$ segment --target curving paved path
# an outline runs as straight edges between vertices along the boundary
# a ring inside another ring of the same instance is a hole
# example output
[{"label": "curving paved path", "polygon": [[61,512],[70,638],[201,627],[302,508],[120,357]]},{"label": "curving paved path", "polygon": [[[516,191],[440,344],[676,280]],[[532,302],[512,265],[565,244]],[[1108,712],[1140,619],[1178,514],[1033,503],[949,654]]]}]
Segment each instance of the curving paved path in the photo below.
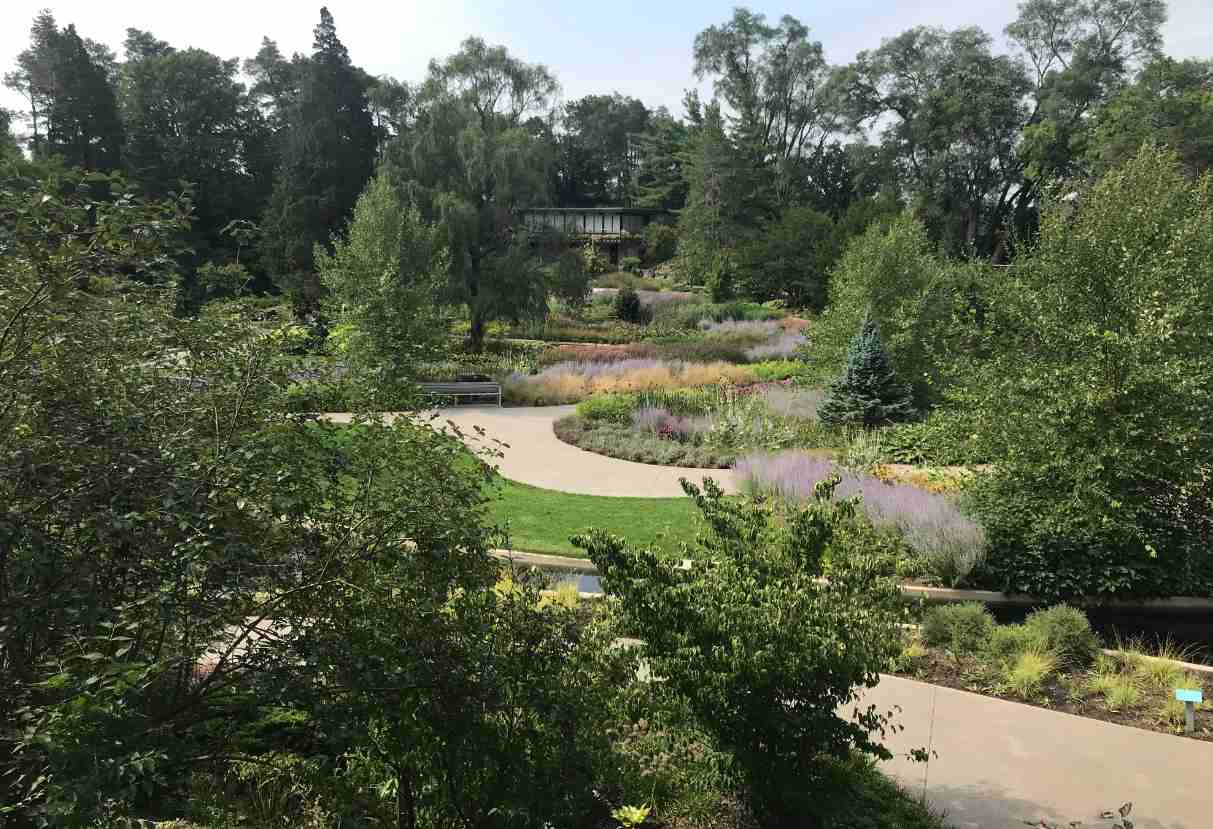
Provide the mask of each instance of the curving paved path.
[{"label": "curving paved path", "polygon": [[[727,492],[736,492],[737,484],[733,470],[684,468],[651,465],[615,459],[582,450],[560,441],[554,434],[552,423],[576,410],[574,405],[545,407],[458,406],[436,410],[440,420],[450,420],[465,434],[465,443],[491,445],[494,440],[505,444],[497,464],[504,478],[542,488],[586,495],[634,497],[678,497],[684,495],[679,483],[682,477],[697,483],[709,476]],[[326,418],[338,422],[349,420],[349,414],[329,414]],[[475,427],[485,430],[483,438],[478,438]]]},{"label": "curving paved path", "polygon": [[509,479],[542,488],[590,495],[636,497],[676,497],[684,495],[678,480],[685,478],[697,483],[705,477],[711,477],[727,491],[737,491],[733,470],[665,467],[615,459],[582,450],[560,441],[554,434],[552,423],[576,410],[574,405],[546,407],[454,407],[440,410],[441,417],[454,423],[464,432],[471,434],[474,426],[484,429],[486,438],[501,441],[509,446],[502,448],[504,456],[497,461],[501,474]]}]

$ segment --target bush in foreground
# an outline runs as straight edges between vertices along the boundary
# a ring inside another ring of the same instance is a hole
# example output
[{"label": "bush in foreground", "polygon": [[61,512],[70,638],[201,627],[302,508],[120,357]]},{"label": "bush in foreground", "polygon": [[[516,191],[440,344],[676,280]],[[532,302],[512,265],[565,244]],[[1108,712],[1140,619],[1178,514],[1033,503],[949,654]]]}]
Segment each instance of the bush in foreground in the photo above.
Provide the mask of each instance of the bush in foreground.
[{"label": "bush in foreground", "polygon": [[860,708],[854,721],[840,717],[837,710],[856,700],[856,688],[873,686],[897,651],[897,593],[895,585],[864,566],[863,549],[833,557],[856,562],[854,567],[834,569],[828,582],[818,581],[824,560],[835,541],[835,528],[852,507],[830,499],[835,480],[822,482],[813,501],[777,522],[767,508],[727,500],[710,480],[703,491],[684,481],[684,487],[702,511],[708,529],[687,554],[696,561],[689,569],[598,531],[574,539],[597,565],[607,594],[620,598],[617,608],[623,628],[645,641],[644,653],[653,673],[664,678],[658,691],[684,701],[696,721],[732,759],[743,782],[746,799],[762,826],[801,827],[816,798],[830,792],[823,784],[826,768],[856,751],[880,757],[891,756],[871,735],[889,723],[874,707]]}]

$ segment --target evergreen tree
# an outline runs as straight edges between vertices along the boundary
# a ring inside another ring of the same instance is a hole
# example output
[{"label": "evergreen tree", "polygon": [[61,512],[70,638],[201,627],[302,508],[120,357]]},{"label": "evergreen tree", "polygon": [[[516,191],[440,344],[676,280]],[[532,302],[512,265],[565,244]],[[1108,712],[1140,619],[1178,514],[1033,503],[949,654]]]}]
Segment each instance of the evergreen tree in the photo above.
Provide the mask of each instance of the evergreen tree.
[{"label": "evergreen tree", "polygon": [[265,239],[263,249],[264,265],[281,288],[290,295],[298,315],[303,316],[317,309],[322,287],[313,267],[314,245],[326,243],[346,219],[372,173],[377,141],[366,97],[367,76],[352,66],[347,50],[337,36],[332,15],[322,7],[320,22],[315,29],[314,53],[303,69],[298,99],[292,107],[274,187],[264,218]]},{"label": "evergreen tree", "polygon": [[61,31],[50,11],[42,11],[31,26],[31,45],[18,56],[16,69],[4,76],[5,85],[21,93],[29,103],[29,118],[32,129],[31,148],[36,157],[59,156],[66,165],[91,170],[109,171],[118,168],[123,137],[123,132],[110,71],[113,56],[102,45],[82,39],[71,24]]},{"label": "evergreen tree", "polygon": [[878,325],[869,312],[865,317],[859,331],[851,343],[847,364],[842,374],[830,384],[828,397],[819,408],[819,418],[823,423],[858,425],[869,428],[912,418],[915,413],[912,403],[909,387],[898,378],[880,336]]}]

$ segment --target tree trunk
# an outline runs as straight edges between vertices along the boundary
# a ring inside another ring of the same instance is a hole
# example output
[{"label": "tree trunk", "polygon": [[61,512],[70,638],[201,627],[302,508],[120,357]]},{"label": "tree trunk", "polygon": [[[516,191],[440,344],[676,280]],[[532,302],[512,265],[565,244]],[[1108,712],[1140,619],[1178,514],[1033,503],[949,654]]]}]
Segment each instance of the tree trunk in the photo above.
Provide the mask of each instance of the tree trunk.
[{"label": "tree trunk", "polygon": [[470,341],[473,352],[480,353],[483,349],[486,322],[478,313],[473,312],[471,319],[470,332]]},{"label": "tree trunk", "polygon": [[410,768],[406,767],[398,772],[397,779],[397,797],[396,801],[397,813],[396,829],[416,829],[417,823],[415,792]]}]

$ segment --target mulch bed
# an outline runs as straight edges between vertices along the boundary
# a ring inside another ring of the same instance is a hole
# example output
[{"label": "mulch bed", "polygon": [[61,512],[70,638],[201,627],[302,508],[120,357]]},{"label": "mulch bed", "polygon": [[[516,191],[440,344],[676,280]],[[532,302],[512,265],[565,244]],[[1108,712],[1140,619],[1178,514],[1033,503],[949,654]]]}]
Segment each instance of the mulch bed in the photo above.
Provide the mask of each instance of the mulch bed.
[{"label": "mulch bed", "polygon": [[[1213,742],[1213,711],[1198,709],[1196,715],[1196,730],[1192,735],[1187,735],[1160,721],[1152,706],[1115,712],[1109,711],[1099,695],[1077,700],[1069,695],[1067,686],[1059,676],[1051,676],[1044,682],[1039,699],[1029,700],[1000,692],[992,678],[983,674],[979,663],[971,659],[964,660],[959,667],[953,657],[929,647],[925,656],[915,661],[913,670],[891,673],[895,675],[928,683],[1117,724],[1205,741]],[[1210,690],[1206,687],[1206,698]]]}]

